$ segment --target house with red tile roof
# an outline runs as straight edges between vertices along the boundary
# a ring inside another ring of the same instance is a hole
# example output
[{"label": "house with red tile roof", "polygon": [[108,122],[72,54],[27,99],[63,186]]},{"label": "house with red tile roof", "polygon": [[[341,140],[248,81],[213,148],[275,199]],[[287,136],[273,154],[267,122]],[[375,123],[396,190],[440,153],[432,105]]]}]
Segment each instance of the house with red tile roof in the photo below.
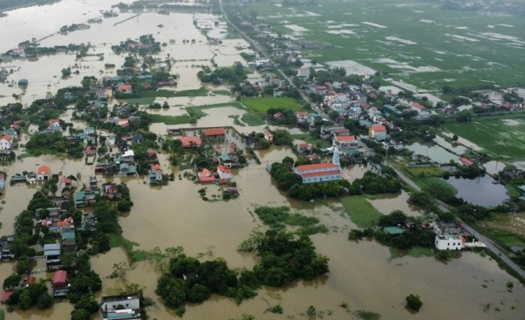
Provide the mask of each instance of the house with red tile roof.
[{"label": "house with red tile roof", "polygon": [[294,172],[302,177],[303,183],[325,182],[330,181],[336,181],[342,179],[342,170],[340,166],[336,164],[332,163],[322,163],[318,164],[302,165],[294,168]]},{"label": "house with red tile roof", "polygon": [[219,176],[220,180],[231,180],[232,176],[231,177],[232,171],[232,170],[225,167],[226,166],[220,165],[217,168],[217,172]]},{"label": "house with red tile roof", "polygon": [[181,141],[183,149],[184,148],[189,148],[193,146],[200,147],[201,147],[202,143],[202,141],[199,137],[193,136],[183,136],[176,138]]},{"label": "house with red tile roof", "polygon": [[347,135],[349,136],[335,136],[333,139],[333,143],[334,145],[347,147],[354,148],[358,147],[358,143],[354,136]]},{"label": "house with red tile roof", "polygon": [[470,166],[474,165],[474,162],[467,158],[463,157],[461,158],[460,159],[461,164],[465,165],[466,166]]},{"label": "house with red tile roof", "polygon": [[37,180],[44,181],[42,180],[47,180],[51,178],[51,170],[48,166],[44,165],[41,165],[37,170]]},{"label": "house with red tile roof", "polygon": [[57,132],[55,131],[60,131],[61,127],[60,126],[60,119],[53,119],[49,120],[49,129],[52,131]]},{"label": "house with red tile roof", "polygon": [[93,146],[87,146],[85,149],[85,155],[88,156],[92,156],[96,154],[96,148]]},{"label": "house with red tile roof", "polygon": [[202,171],[198,173],[199,182],[202,184],[209,184],[214,182],[215,180],[215,178],[213,174],[207,169],[203,169]]},{"label": "house with red tile roof", "polygon": [[132,85],[126,84],[119,84],[117,87],[117,92],[119,92],[129,94],[133,93],[132,89]]},{"label": "house with red tile roof", "polygon": [[205,133],[206,138],[211,139],[221,139],[225,138],[225,130],[222,128],[214,128],[212,129],[208,129],[204,130],[204,135]]},{"label": "house with red tile roof", "polygon": [[371,125],[369,129],[369,137],[378,141],[381,141],[386,139],[386,133],[387,135],[386,127],[382,125]]},{"label": "house with red tile roof", "polygon": [[128,119],[118,119],[117,122],[118,125],[122,127],[124,127],[124,128],[129,126],[129,122]]},{"label": "house with red tile roof", "polygon": [[4,135],[0,140],[0,150],[7,150],[11,149],[13,143],[13,139],[12,137],[8,135]]}]

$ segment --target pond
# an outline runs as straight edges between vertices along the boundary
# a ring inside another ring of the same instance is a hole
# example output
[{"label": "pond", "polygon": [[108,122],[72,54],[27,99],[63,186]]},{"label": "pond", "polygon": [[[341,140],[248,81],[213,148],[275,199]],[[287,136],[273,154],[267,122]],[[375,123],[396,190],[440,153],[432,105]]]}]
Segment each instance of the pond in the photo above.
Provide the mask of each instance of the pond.
[{"label": "pond", "polygon": [[446,181],[457,189],[458,191],[457,197],[461,198],[473,204],[487,207],[500,205],[504,201],[509,198],[506,188],[500,184],[494,184],[495,180],[487,174],[485,176],[474,179],[468,179],[451,177]]},{"label": "pond", "polygon": [[415,143],[406,147],[407,149],[414,152],[414,154],[418,154],[422,155],[427,156],[434,162],[441,163],[449,163],[451,159],[458,163],[460,157],[446,150],[438,145],[426,145],[419,143]]}]

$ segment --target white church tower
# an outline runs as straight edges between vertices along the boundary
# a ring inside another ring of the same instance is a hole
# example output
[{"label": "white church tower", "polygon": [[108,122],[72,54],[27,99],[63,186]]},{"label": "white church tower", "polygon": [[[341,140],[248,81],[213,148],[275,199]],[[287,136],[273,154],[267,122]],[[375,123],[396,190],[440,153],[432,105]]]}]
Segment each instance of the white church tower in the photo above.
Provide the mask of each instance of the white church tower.
[{"label": "white church tower", "polygon": [[340,162],[340,154],[339,150],[335,145],[333,148],[333,154],[332,163],[338,167],[340,168],[341,167]]}]

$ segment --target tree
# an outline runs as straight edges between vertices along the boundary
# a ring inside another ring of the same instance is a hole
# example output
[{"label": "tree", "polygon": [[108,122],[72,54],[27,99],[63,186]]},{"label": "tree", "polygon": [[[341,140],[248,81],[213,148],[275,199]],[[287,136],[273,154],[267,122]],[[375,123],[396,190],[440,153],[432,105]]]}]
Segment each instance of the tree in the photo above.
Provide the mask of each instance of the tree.
[{"label": "tree", "polygon": [[18,307],[22,310],[26,310],[30,309],[33,304],[33,302],[30,295],[29,296],[29,291],[25,290],[20,295],[18,303]]},{"label": "tree", "polygon": [[52,307],[54,303],[54,298],[46,292],[38,297],[37,301],[37,305],[38,309],[43,310],[47,309]]},{"label": "tree", "polygon": [[411,309],[415,311],[419,311],[422,305],[423,304],[418,295],[411,294],[406,297],[406,306]]},{"label": "tree", "polygon": [[188,300],[191,302],[196,303],[204,301],[209,298],[210,294],[210,293],[207,287],[200,284],[196,284],[189,290],[188,295]]},{"label": "tree", "polygon": [[458,135],[454,134],[452,138],[453,141],[457,142],[459,138]]},{"label": "tree", "polygon": [[3,284],[3,288],[6,289],[10,289],[19,285],[21,278],[18,274],[12,274],[4,280]]},{"label": "tree", "polygon": [[316,313],[316,308],[312,305],[308,307],[307,312],[306,312],[309,317],[313,317],[316,316],[317,312]]},{"label": "tree", "polygon": [[187,295],[187,288],[183,280],[171,278],[170,276],[165,274],[158,281],[156,293],[164,299],[164,303],[169,307],[175,308],[179,307],[183,304],[186,299]]},{"label": "tree", "polygon": [[90,312],[84,309],[76,309],[71,312],[71,320],[90,320],[91,318],[91,316]]},{"label": "tree", "polygon": [[29,257],[27,256],[23,256],[18,259],[16,268],[19,275],[24,274],[29,274],[30,270],[31,261]]}]

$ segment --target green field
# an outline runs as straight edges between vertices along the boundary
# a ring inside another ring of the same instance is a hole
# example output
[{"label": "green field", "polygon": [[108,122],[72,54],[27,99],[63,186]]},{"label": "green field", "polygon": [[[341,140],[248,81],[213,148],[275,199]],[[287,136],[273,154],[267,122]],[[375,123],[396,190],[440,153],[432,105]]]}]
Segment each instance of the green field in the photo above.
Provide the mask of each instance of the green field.
[{"label": "green field", "polygon": [[374,226],[378,221],[382,214],[377,210],[367,201],[365,197],[361,196],[348,196],[340,199],[341,202],[354,223],[359,227],[364,228]]},{"label": "green field", "polygon": [[295,134],[291,136],[295,139],[296,139],[304,141],[308,143],[309,143],[317,145],[322,148],[326,148],[331,147],[332,143],[328,141],[320,138],[316,138],[311,135],[312,134],[307,133],[305,134]]},{"label": "green field", "polygon": [[143,105],[150,105],[154,103],[155,99],[154,97],[148,97],[144,98],[138,98],[126,99],[126,102],[131,105],[136,105],[134,104]]},{"label": "green field", "polygon": [[242,99],[242,103],[248,108],[248,110],[258,114],[266,114],[269,109],[274,108],[278,108],[291,110],[296,111],[303,110],[301,106],[295,99],[291,98],[280,98],[269,97],[265,98],[250,98]]},{"label": "green field", "polygon": [[427,177],[423,178],[415,178],[413,179],[418,185],[424,189],[428,190],[432,190],[432,186],[438,185],[446,189],[448,189],[452,191],[455,196],[458,192],[458,190],[453,186],[440,178],[434,177]]},{"label": "green field", "polygon": [[[388,72],[392,78],[427,89],[440,89],[443,85],[458,86],[484,85],[494,83],[503,86],[511,86],[515,83],[525,83],[525,56],[522,52],[525,39],[525,21],[518,15],[482,15],[475,11],[461,10],[448,10],[433,2],[417,0],[408,2],[403,0],[340,1],[332,0],[314,1],[312,5],[288,7],[284,6],[278,8],[274,5],[282,0],[261,2],[253,2],[249,7],[257,12],[259,18],[267,22],[278,32],[284,35],[293,35],[317,43],[319,47],[302,51],[303,56],[323,62],[350,60],[356,61],[377,71]],[[283,20],[288,24],[297,25],[308,30],[299,34],[284,25]]]},{"label": "green field", "polygon": [[153,123],[163,123],[167,125],[173,125],[184,124],[195,123],[197,119],[189,115],[173,116],[160,115],[156,114],[151,114],[151,118]]},{"label": "green field", "polygon": [[241,121],[243,122],[249,126],[258,126],[263,125],[266,123],[264,119],[261,115],[252,113],[247,113],[243,115],[242,114]]},{"label": "green field", "polygon": [[512,160],[525,159],[525,119],[513,118],[515,119],[480,119],[468,124],[453,122],[447,122],[445,128],[451,132],[474,143],[485,150],[491,155],[495,157],[503,157]]}]

